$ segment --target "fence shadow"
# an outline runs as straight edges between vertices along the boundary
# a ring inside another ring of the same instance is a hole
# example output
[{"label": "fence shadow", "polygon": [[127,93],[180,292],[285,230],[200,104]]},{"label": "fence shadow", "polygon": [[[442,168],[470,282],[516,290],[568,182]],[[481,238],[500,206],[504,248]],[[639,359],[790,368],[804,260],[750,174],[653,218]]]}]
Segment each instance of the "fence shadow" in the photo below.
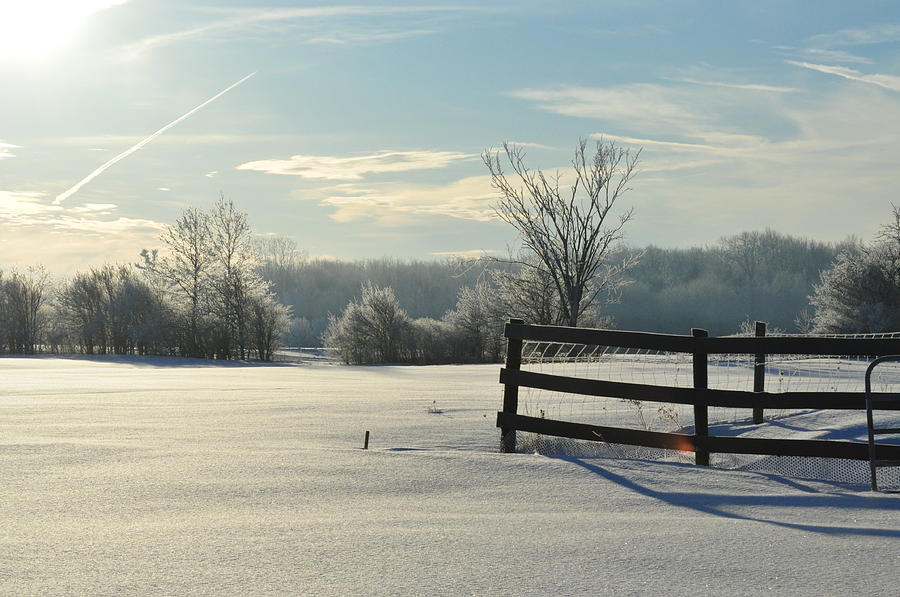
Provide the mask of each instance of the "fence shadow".
[{"label": "fence shadow", "polygon": [[[821,534],[840,536],[868,536],[900,539],[900,529],[815,525],[781,521],[746,515],[728,511],[726,507],[755,506],[769,506],[781,508],[838,508],[845,511],[883,510],[900,512],[900,500],[896,496],[843,493],[822,493],[793,481],[787,483],[805,492],[798,495],[736,495],[674,492],[658,490],[580,458],[560,457],[555,459],[574,464],[602,478],[640,494],[675,506],[724,518],[757,522],[779,527]],[[691,466],[667,463],[663,466]],[[780,479],[772,474],[765,477]]]}]

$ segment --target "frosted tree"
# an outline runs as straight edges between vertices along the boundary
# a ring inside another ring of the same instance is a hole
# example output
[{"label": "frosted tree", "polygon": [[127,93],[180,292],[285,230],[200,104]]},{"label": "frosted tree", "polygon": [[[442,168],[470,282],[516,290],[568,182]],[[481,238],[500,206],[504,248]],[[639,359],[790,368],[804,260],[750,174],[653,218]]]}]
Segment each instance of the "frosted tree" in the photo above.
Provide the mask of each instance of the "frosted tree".
[{"label": "frosted tree", "polygon": [[[586,140],[581,139],[572,162],[575,180],[566,189],[560,185],[561,174],[550,175],[526,168],[523,148],[503,143],[503,152],[485,152],[482,157],[490,173],[493,186],[501,195],[494,206],[497,216],[516,229],[525,252],[536,258],[515,260],[522,268],[535,270],[551,281],[559,302],[561,324],[577,327],[583,311],[591,307],[602,292],[614,292],[623,282],[623,275],[637,260],[616,261],[610,258],[623,235],[623,229],[632,218],[633,208],[615,213],[616,203],[628,189],[628,184],[636,173],[640,152],[633,152],[599,140],[592,154],[588,152]],[[511,169],[509,176],[504,169],[504,161]]]},{"label": "frosted tree", "polygon": [[380,288],[371,283],[365,283],[362,287],[359,301],[351,301],[340,316],[331,318],[324,337],[325,345],[338,350],[346,363],[371,363],[398,362],[410,359],[408,340],[411,324],[409,316],[400,307],[393,290],[389,287]]},{"label": "frosted tree", "polygon": [[900,208],[893,206],[893,221],[883,227],[873,243],[856,245],[841,252],[832,268],[822,272],[820,283],[815,286],[810,301],[815,310],[813,322],[815,331],[827,333],[868,333],[900,330]]},{"label": "frosted tree", "polygon": [[481,281],[472,287],[463,287],[459,293],[456,309],[447,313],[445,319],[458,335],[464,353],[460,356],[464,361],[482,362],[486,360],[490,362],[499,361],[503,345],[503,327],[507,315],[497,290],[493,288],[485,281]]},{"label": "frosted tree", "polygon": [[248,332],[250,341],[255,350],[259,359],[263,361],[271,361],[278,346],[282,335],[289,327],[291,320],[290,309],[278,303],[271,294],[256,293],[250,297],[248,306],[249,324]]},{"label": "frosted tree", "polygon": [[255,270],[260,262],[246,214],[236,209],[233,202],[220,198],[214,207],[210,217],[211,242],[215,250],[210,284],[215,293],[214,307],[220,323],[226,327],[220,338],[225,345],[220,347],[220,352],[230,355],[234,351],[239,358],[245,358],[249,342],[248,336],[251,298],[260,298],[269,290]]},{"label": "frosted tree", "polygon": [[4,334],[0,340],[10,353],[35,353],[40,347],[41,337],[45,323],[44,308],[50,283],[49,274],[41,267],[30,267],[23,272],[14,270],[4,279],[0,276],[0,328]]},{"label": "frosted tree", "polygon": [[174,340],[171,317],[163,296],[137,275],[131,267],[120,265],[105,265],[76,275],[59,290],[58,297],[59,310],[74,344],[86,353],[143,354],[165,350]]},{"label": "frosted tree", "polygon": [[205,342],[203,336],[204,319],[210,291],[210,272],[215,262],[216,253],[212,241],[211,219],[209,215],[195,208],[187,208],[173,226],[167,226],[161,238],[167,249],[167,253],[151,264],[153,273],[161,277],[174,292],[181,307],[184,323],[184,355],[189,356],[204,356]]}]

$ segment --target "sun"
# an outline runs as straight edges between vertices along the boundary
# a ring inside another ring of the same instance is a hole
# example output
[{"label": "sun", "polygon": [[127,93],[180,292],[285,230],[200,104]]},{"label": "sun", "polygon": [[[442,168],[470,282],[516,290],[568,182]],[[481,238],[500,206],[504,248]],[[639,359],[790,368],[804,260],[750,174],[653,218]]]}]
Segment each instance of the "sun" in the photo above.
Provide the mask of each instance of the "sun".
[{"label": "sun", "polygon": [[0,0],[0,60],[34,58],[49,54],[73,36],[86,18],[93,13],[108,7],[123,3],[128,0]]}]

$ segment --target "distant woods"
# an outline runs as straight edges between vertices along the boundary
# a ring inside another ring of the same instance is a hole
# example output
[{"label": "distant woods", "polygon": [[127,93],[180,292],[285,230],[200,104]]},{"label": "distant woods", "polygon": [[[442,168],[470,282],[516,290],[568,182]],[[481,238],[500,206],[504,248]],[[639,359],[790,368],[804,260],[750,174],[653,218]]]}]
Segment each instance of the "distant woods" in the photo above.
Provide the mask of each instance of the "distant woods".
[{"label": "distant woods", "polygon": [[835,244],[790,236],[768,230],[761,232],[747,232],[724,238],[714,245],[681,249],[669,249],[652,246],[645,248],[640,260],[629,273],[630,284],[621,290],[620,301],[605,306],[603,311],[613,318],[617,328],[687,334],[692,326],[707,329],[714,335],[737,333],[741,321],[761,320],[787,332],[807,333],[815,328],[814,311],[809,302],[822,272],[830,269],[838,255],[855,250],[853,240]]},{"label": "distant woods", "polygon": [[[339,350],[347,362],[466,362],[489,361],[500,357],[497,343],[506,317],[521,317],[532,323],[560,324],[566,315],[551,281],[534,273],[534,268],[515,269],[512,265],[490,261],[470,263],[403,261],[386,259],[350,262],[308,259],[298,252],[291,261],[268,259],[267,275],[280,302],[293,306],[295,317],[286,339],[290,344],[313,345],[321,341]],[[686,334],[693,327],[702,327],[717,335],[738,333],[743,322],[757,319],[767,321],[771,327],[805,334],[816,329],[816,307],[809,301],[838,257],[858,252],[859,242],[824,243],[769,231],[740,233],[703,248],[669,249],[654,247],[623,249],[609,258],[622,262],[640,257],[628,272],[627,283],[581,316],[581,325]],[[853,326],[844,326],[842,332],[857,332]],[[371,340],[379,336],[385,344]]]},{"label": "distant woods", "polygon": [[[539,276],[524,277],[513,265],[494,262],[416,261],[380,259],[351,262],[308,258],[291,239],[252,236],[244,216],[223,200],[210,212],[189,210],[167,231],[161,250],[144,252],[139,264],[99,266],[56,282],[40,267],[0,272],[0,351],[8,353],[65,352],[104,354],[165,354],[219,358],[272,358],[276,345],[334,347],[346,362],[407,362],[424,363],[496,361],[502,357],[501,331],[504,320],[513,315],[535,323],[557,323],[566,316],[550,283]],[[686,334],[691,327],[704,327],[715,335],[736,333],[744,321],[758,319],[784,331],[846,333],[896,330],[900,290],[900,215],[871,244],[852,240],[834,245],[768,231],[741,233],[705,247],[623,249],[611,258],[624,260],[641,255],[628,272],[627,283],[579,318],[582,325]]]}]

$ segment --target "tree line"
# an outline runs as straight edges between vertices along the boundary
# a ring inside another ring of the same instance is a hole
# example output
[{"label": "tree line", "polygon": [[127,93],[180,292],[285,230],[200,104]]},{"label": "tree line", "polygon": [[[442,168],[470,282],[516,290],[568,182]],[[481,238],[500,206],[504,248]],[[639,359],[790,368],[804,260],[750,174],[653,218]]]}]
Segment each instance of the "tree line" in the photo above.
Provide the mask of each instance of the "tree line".
[{"label": "tree line", "polygon": [[[170,231],[179,237],[196,228],[202,231],[193,253],[182,248],[183,258],[165,258],[148,250],[138,265],[109,265],[91,269],[56,284],[42,268],[0,272],[0,351],[16,354],[45,351],[105,354],[177,354],[215,358],[270,357],[278,340],[290,346],[330,346],[342,348],[348,362],[477,362],[499,359],[502,354],[502,323],[511,316],[535,323],[560,323],[563,314],[555,302],[552,284],[533,270],[495,262],[424,261],[388,259],[349,261],[310,259],[288,238],[264,238],[255,251],[245,243],[239,254],[255,256],[245,261],[211,256],[213,215],[189,209]],[[686,248],[622,248],[616,259],[639,258],[622,285],[581,316],[582,325],[685,334],[690,327],[704,327],[716,335],[736,333],[743,321],[758,319],[783,330],[797,332],[854,333],[900,330],[900,225],[895,222],[870,243],[852,239],[839,243],[826,243],[769,231],[744,232],[707,246]]]},{"label": "tree line", "polygon": [[174,225],[167,227],[161,239],[165,250],[143,250],[140,263],[125,265],[105,265],[74,274],[70,279],[54,282],[42,267],[0,274],[0,352],[25,354],[39,352],[98,354],[166,355],[223,359],[271,359],[290,321],[290,310],[278,302],[260,271],[260,259],[246,215],[235,208],[234,203],[221,198],[209,212],[188,208]]}]

